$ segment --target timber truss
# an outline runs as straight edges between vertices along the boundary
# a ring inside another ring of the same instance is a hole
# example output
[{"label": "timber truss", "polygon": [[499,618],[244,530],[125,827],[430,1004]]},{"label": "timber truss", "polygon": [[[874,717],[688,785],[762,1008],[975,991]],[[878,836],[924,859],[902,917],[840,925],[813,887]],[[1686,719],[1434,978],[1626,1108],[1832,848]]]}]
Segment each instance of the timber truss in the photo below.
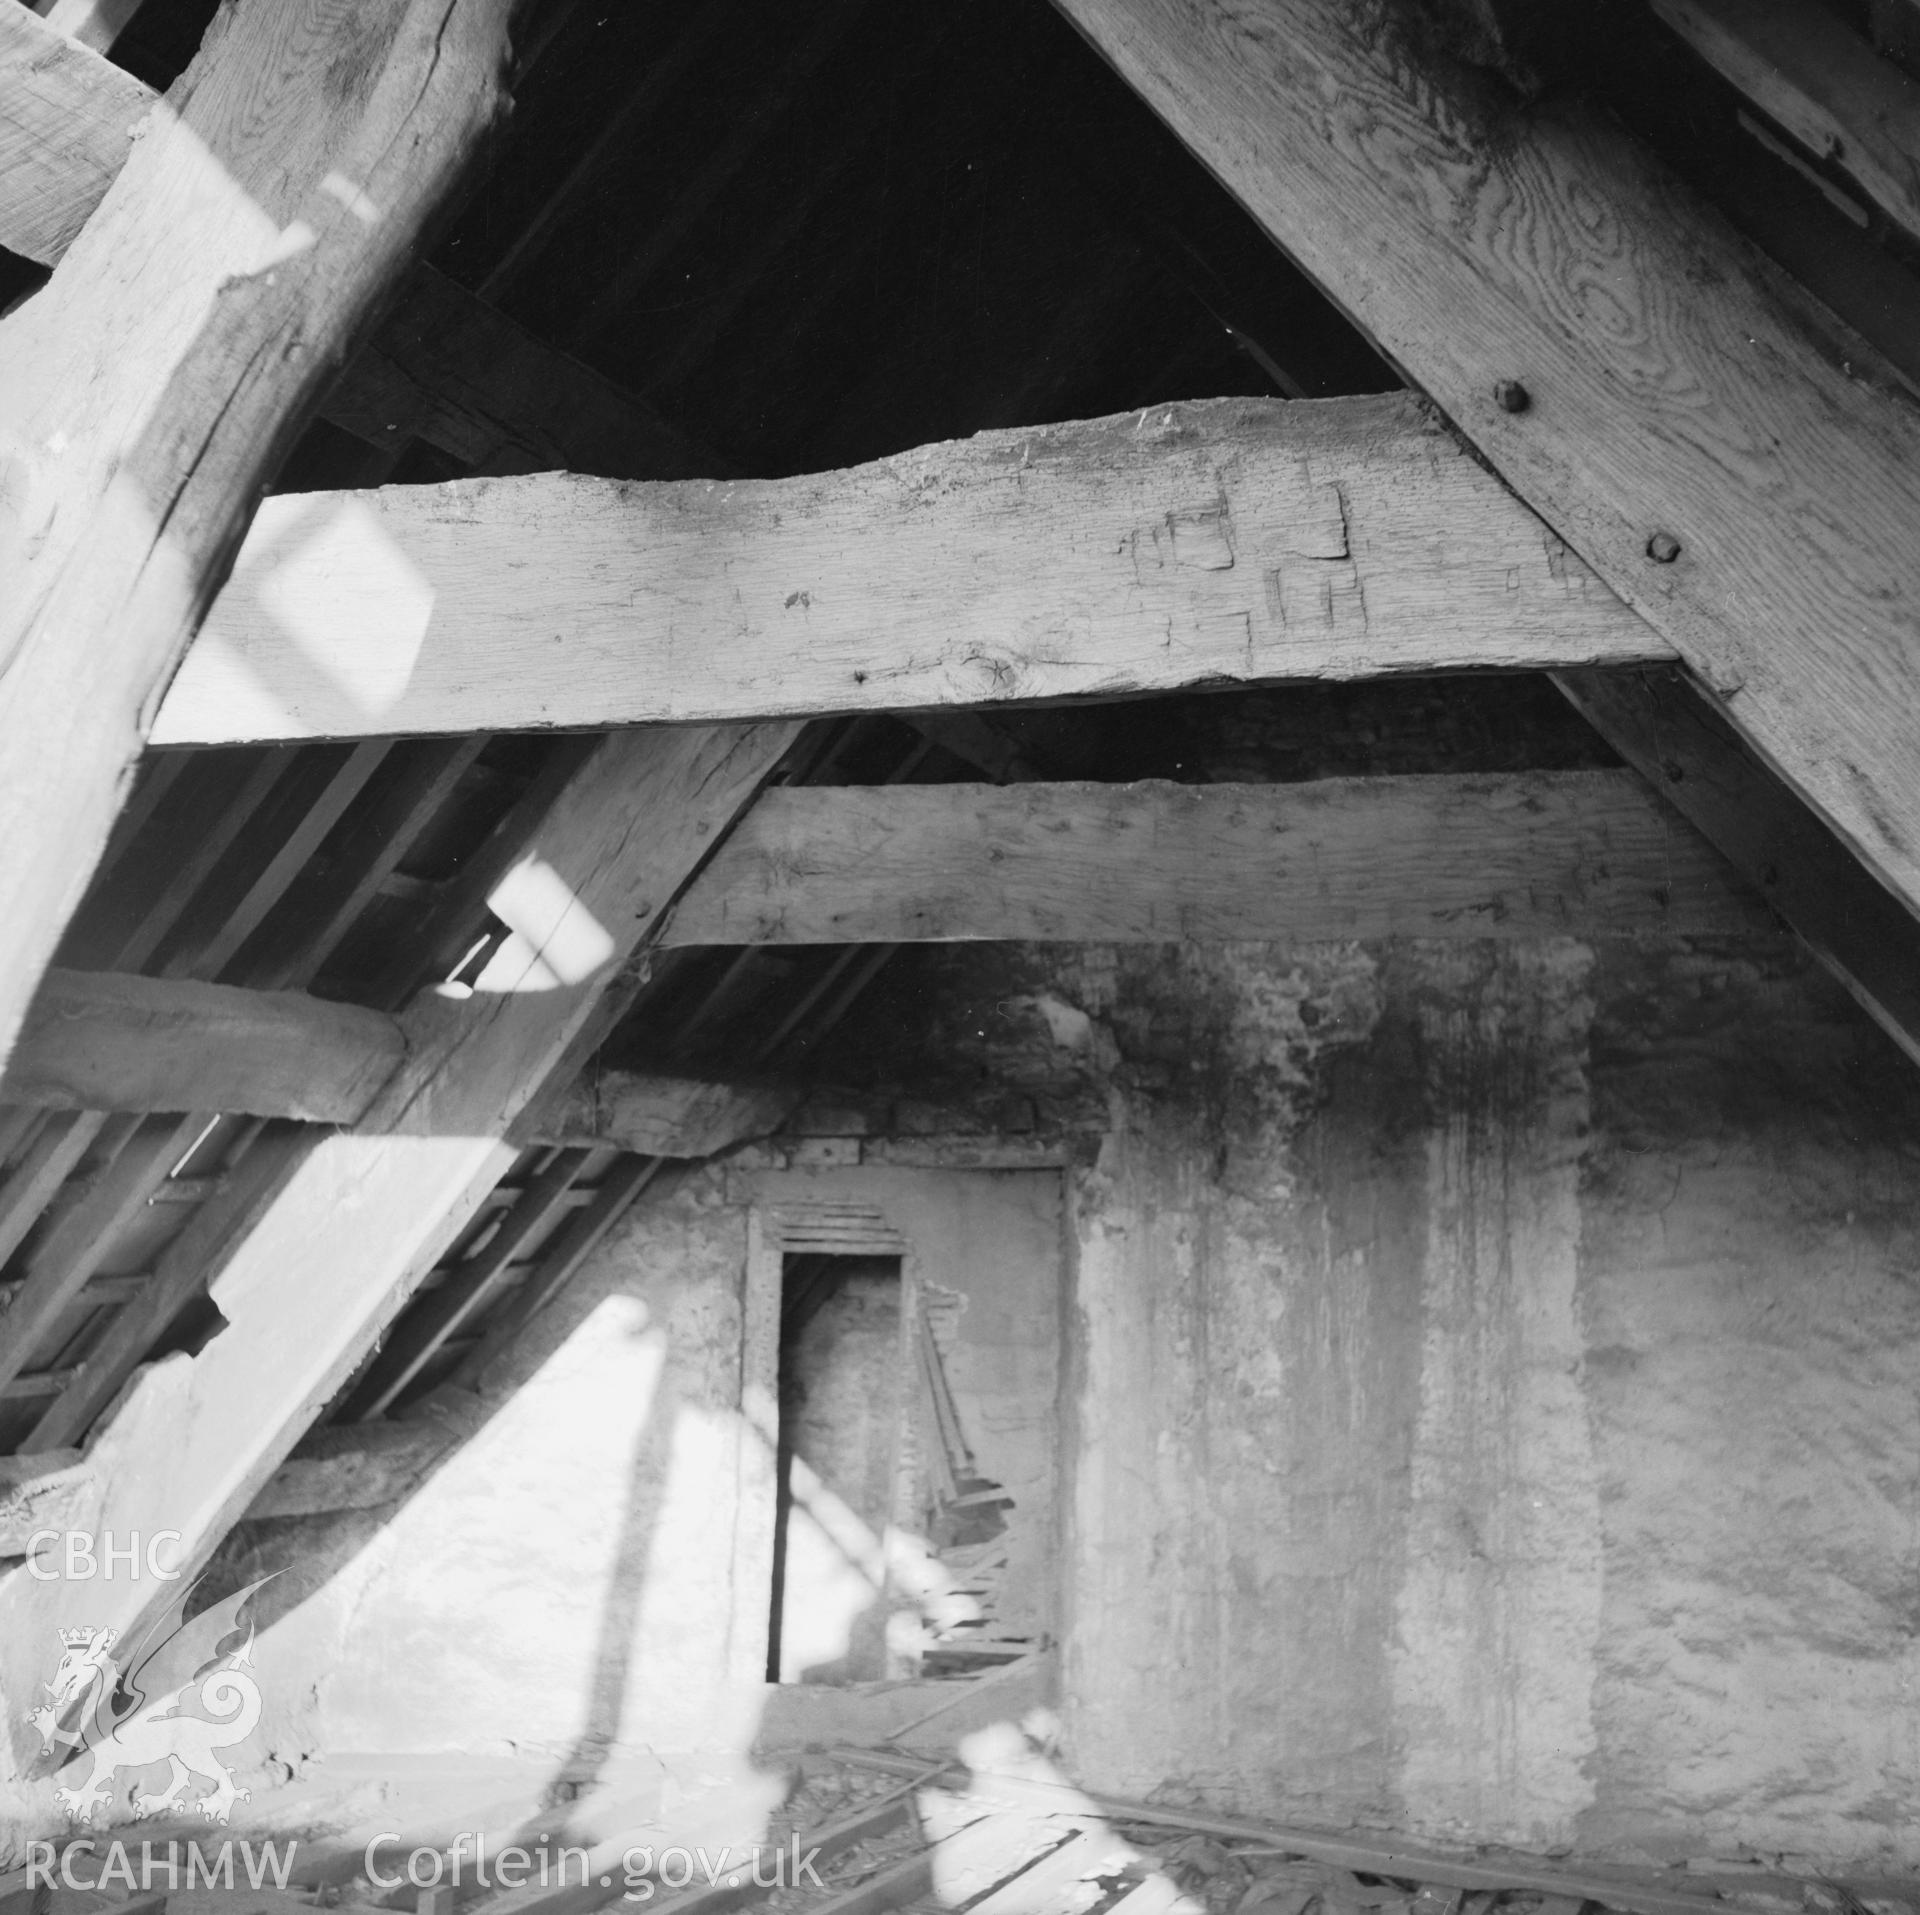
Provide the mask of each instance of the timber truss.
[{"label": "timber truss", "polygon": [[[871,163],[851,136],[726,269],[650,381],[610,377],[601,351],[754,158],[749,112],[630,231],[562,339],[506,310],[537,262],[569,259],[570,225],[686,75],[719,57],[734,4],[690,10],[643,80],[576,115],[483,274],[424,263],[509,94],[588,31],[563,3],[512,20],[509,0],[231,0],[163,96],[112,51],[130,0],[0,1],[0,229],[22,297],[0,341],[0,1552],[42,1526],[181,1532],[191,1568],[242,1518],[390,1502],[457,1440],[472,1387],[650,1184],[789,1121],[819,1044],[898,948],[924,941],[1715,935],[1788,924],[1907,1052],[1920,1059],[1920,447],[1908,248],[1920,241],[1920,87],[1810,0],[1657,0],[1642,29],[1687,48],[1798,173],[1810,213],[1731,163],[1706,187],[1620,116],[1560,84],[1529,8],[1335,0],[1059,0],[1060,10],[1243,209],[1236,213],[1170,145],[1130,187],[1116,258],[1166,270],[1258,377],[1223,400],[1204,352],[1085,421],[1038,374],[947,441],[768,478],[670,408],[832,185]],[[1434,672],[1546,673],[1604,742],[1566,762],[1312,777],[1052,775],[1031,715],[1210,690],[1397,681]],[[875,28],[853,0],[821,0],[779,54],[775,114]],[[1095,281],[1034,362],[1081,354],[1129,283]],[[0,1645],[38,1645],[47,1585],[0,1577]],[[1111,84],[1036,0],[1048,56]],[[916,86],[954,50],[935,27],[898,68]],[[879,401],[853,378],[841,411],[871,418]]]}]

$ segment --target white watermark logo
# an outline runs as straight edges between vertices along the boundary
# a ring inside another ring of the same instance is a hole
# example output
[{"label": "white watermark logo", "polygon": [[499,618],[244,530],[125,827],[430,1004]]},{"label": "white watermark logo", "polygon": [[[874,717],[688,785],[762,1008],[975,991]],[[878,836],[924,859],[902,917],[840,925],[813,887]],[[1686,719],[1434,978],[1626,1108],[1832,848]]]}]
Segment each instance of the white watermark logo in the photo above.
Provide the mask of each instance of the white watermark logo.
[{"label": "white watermark logo", "polygon": [[[489,1855],[485,1834],[461,1833],[448,1849],[416,1847],[402,1857],[387,1852],[401,1837],[388,1830],[367,1843],[361,1872],[376,1889],[431,1888],[445,1882],[456,1889],[462,1886],[464,1863],[472,1861],[472,1879],[483,1889],[517,1889],[531,1885],[536,1872],[539,1887],[590,1886],[593,1860],[585,1848],[537,1849],[508,1845]],[[680,1890],[697,1880],[709,1887],[753,1885],[761,1889],[805,1886],[826,1887],[814,1864],[821,1851],[816,1847],[802,1851],[797,1835],[789,1843],[739,1848],[630,1846],[621,1856],[619,1879],[627,1902],[646,1902],[662,1887]],[[597,1884],[604,1889],[616,1886],[613,1874],[601,1874]],[[578,1878],[569,1878],[570,1864],[578,1861]]]},{"label": "white watermark logo", "polygon": [[235,1802],[249,1798],[218,1754],[244,1741],[259,1723],[263,1697],[250,1669],[253,1630],[231,1651],[224,1646],[242,1630],[238,1615],[265,1577],[184,1623],[185,1596],[121,1658],[116,1630],[88,1627],[61,1629],[62,1658],[45,1689],[48,1699],[24,1718],[41,1736],[41,1771],[61,1769],[80,1756],[90,1758],[85,1778],[55,1790],[55,1801],[75,1821],[88,1824],[110,1802],[121,1773],[167,1767],[168,1787],[135,1794],[133,1808],[143,1817],[175,1808],[199,1784],[195,1809],[210,1822],[227,1823]]},{"label": "white watermark logo", "polygon": [[[277,1889],[287,1889],[298,1843],[290,1840],[284,1844],[222,1841],[216,1850],[188,1845],[182,1858],[179,1844],[140,1842],[137,1869],[132,1846],[116,1838],[103,1850],[89,1837],[57,1847],[52,1841],[36,1840],[28,1845],[26,1886],[61,1886],[72,1890],[123,1889],[147,1894],[163,1884],[169,1893],[219,1888],[231,1891],[236,1888],[235,1851],[239,1853],[248,1886],[258,1891],[270,1882]],[[98,1865],[90,1875],[83,1875],[77,1866],[84,1862],[92,1869],[97,1856]]]},{"label": "white watermark logo", "polygon": [[[116,1545],[114,1530],[106,1529],[97,1542],[91,1531],[40,1529],[27,1538],[25,1554],[29,1575],[39,1581],[115,1580],[116,1565],[125,1565],[128,1580],[150,1579],[169,1582],[179,1580],[184,1573],[176,1556],[170,1565],[162,1556],[177,1549],[183,1538],[179,1529],[166,1529],[150,1533],[143,1548],[141,1531],[130,1531],[125,1541]],[[46,1545],[60,1544],[58,1551]]]}]

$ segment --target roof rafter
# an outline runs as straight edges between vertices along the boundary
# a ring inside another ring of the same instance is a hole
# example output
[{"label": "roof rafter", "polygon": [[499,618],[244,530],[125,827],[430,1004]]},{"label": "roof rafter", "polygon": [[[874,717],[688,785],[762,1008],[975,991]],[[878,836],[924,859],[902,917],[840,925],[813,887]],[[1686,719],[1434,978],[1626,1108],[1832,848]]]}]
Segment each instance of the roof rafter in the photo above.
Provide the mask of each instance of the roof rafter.
[{"label": "roof rafter", "polygon": [[12,471],[0,500],[0,557],[12,584],[0,614],[0,885],[10,904],[0,935],[0,1050],[6,1049],[106,838],[158,697],[243,533],[259,492],[337,361],[501,109],[509,0],[420,0],[370,16],[309,3],[227,10],[43,289],[0,323],[0,356],[28,372],[0,388],[0,450]]},{"label": "roof rafter", "polygon": [[[407,269],[398,296],[320,402],[323,417],[383,451],[417,437],[478,470],[519,471],[563,467],[618,476],[674,477],[722,473],[726,462],[673,427],[655,408],[577,360],[527,333],[497,309],[422,261]],[[58,13],[45,20],[11,6],[0,15],[0,244],[49,266],[60,260],[126,161],[133,135],[160,96],[91,49],[98,41],[65,38]],[[132,9],[123,2],[101,26],[116,30]]]},{"label": "roof rafter", "polygon": [[1480,448],[1501,475],[1657,630],[1723,701],[1741,732],[1910,906],[1920,899],[1920,762],[1912,752],[1920,694],[1920,421],[1810,342],[1760,256],[1608,119],[1577,101],[1502,105],[1397,40],[1394,25],[1331,0],[1058,0],[1064,11],[1281,244]]}]

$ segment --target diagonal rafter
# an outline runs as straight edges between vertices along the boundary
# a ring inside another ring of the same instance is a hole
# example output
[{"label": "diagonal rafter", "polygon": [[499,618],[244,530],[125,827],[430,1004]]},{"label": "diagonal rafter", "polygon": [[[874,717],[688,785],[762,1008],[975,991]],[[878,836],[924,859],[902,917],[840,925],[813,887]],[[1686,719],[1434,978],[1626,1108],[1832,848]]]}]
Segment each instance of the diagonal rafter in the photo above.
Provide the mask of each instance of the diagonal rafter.
[{"label": "diagonal rafter", "polygon": [[1393,16],[1328,0],[1057,0],[1066,14],[1284,248],[1414,382],[1428,391],[1500,474],[1674,649],[1719,698],[1743,736],[1910,907],[1920,900],[1920,544],[1920,422],[1840,354],[1821,351],[1759,254],[1610,120],[1581,101],[1501,99],[1404,40]]},{"label": "diagonal rafter", "polygon": [[0,386],[0,455],[9,470],[0,511],[0,561],[11,582],[0,617],[0,883],[10,906],[0,929],[0,1051],[5,1049],[105,842],[163,685],[199,621],[269,476],[383,290],[501,110],[509,0],[422,0],[365,13],[304,1],[227,9],[40,293],[0,322],[0,358],[27,373]]}]

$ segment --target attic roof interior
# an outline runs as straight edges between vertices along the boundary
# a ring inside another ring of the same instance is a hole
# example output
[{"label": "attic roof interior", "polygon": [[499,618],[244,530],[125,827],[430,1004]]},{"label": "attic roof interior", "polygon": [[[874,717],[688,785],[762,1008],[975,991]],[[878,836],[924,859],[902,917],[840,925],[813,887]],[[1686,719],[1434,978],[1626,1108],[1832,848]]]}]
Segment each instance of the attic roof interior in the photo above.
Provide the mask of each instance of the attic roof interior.
[{"label": "attic roof interior", "polygon": [[[706,474],[774,477],[842,467],[932,441],[1222,395],[1310,398],[1392,390],[1400,378],[1055,12],[1033,0],[887,11],[870,0],[679,0],[647,7],[550,0],[522,25],[511,121],[429,251],[440,272],[663,414]],[[576,736],[527,735],[155,753],[59,958],[64,965],[290,988],[386,1008],[471,964],[501,930],[484,908],[488,880],[586,747]],[[998,711],[968,749],[910,717],[819,721],[789,756],[784,779],[848,783],[1033,778],[1282,781],[1363,772],[1592,767],[1618,761],[1543,677],[1519,675],[1312,685]],[[1920,378],[1920,293],[1908,244],[1852,201],[1844,176],[1780,137],[1756,137],[1749,108],[1645,7],[1620,0],[1569,18],[1437,3],[1418,20],[1435,59],[1464,63],[1518,115],[1572,87],[1595,94],[1825,302],[1807,324],[1836,353],[1871,342],[1896,382]],[[206,1202],[244,1187],[294,1127],[206,1114],[112,1120],[8,1113],[0,1231],[14,1281],[59,1229],[94,1216],[114,1174],[147,1200],[86,1237],[94,1277],[0,1410],[0,1449],[74,1445],[140,1362],[218,1331],[205,1297],[177,1282],[163,1311],[135,1300]],[[888,960],[887,951],[806,949],[666,956],[605,1045],[606,1060],[803,1068]],[[511,1252],[527,1272],[601,1192],[642,1187],[605,1153],[534,1150],[446,1262],[471,1256],[529,1191],[540,1199]],[[433,443],[346,430],[322,416],[286,461],[281,489],[437,483],[468,469]],[[115,47],[114,59],[159,88],[181,72],[213,12],[206,0],[149,0]],[[334,1407],[348,1418],[404,1403],[471,1361],[495,1320],[484,1315],[395,1390],[382,1388],[377,1358]],[[41,270],[8,256],[0,297],[28,290]]]}]

